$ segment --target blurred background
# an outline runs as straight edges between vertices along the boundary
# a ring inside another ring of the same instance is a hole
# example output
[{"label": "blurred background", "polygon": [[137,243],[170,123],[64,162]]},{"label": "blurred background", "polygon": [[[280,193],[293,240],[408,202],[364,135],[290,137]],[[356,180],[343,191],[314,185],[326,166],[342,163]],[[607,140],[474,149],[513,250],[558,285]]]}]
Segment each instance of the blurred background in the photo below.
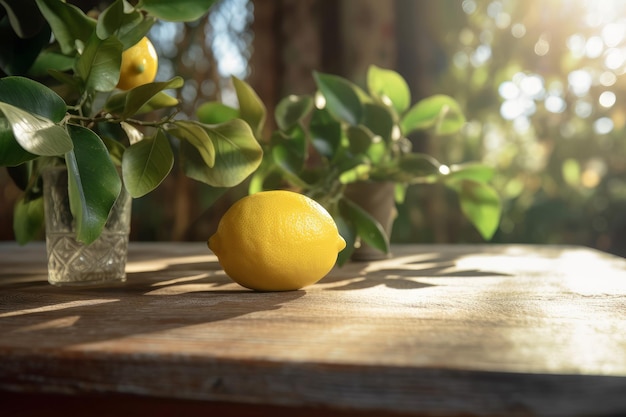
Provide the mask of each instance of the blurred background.
[{"label": "blurred background", "polygon": [[[201,103],[217,99],[236,106],[230,75],[248,80],[268,107],[267,135],[273,128],[273,107],[284,95],[314,92],[313,70],[337,74],[363,85],[367,68],[372,64],[395,70],[405,77],[413,92],[413,102],[436,93],[450,94],[461,103],[468,121],[460,135],[431,138],[426,132],[411,138],[417,148],[431,153],[446,165],[476,159],[498,168],[494,183],[503,200],[504,213],[493,243],[579,244],[626,257],[626,5],[626,0],[443,0],[219,0],[205,18],[190,24],[161,22],[154,26],[150,35],[160,54],[158,81],[180,74],[187,82],[178,93],[184,104],[180,112],[192,119]],[[207,240],[223,212],[233,201],[247,193],[247,183],[224,193],[188,179],[174,168],[174,173],[155,192],[134,201],[131,240]],[[461,214],[453,193],[435,185],[411,187],[392,232],[392,242],[466,243],[483,241]],[[12,240],[12,209],[19,192],[2,169],[0,173],[0,240]],[[69,1],[84,8],[108,2]]]}]

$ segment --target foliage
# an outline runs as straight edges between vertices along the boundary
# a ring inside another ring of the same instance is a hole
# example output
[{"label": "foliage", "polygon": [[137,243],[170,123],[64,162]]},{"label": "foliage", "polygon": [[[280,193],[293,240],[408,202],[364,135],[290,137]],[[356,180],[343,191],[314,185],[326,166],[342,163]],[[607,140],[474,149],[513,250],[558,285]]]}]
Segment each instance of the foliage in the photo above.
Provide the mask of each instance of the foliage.
[{"label": "foliage", "polygon": [[[143,0],[133,4],[126,0],[116,0],[95,17],[62,0],[3,1],[0,11],[0,32],[3,40],[0,49],[0,69],[7,75],[0,80],[0,165],[7,167],[11,176],[25,194],[15,205],[14,226],[17,241],[24,243],[30,240],[42,222],[40,172],[51,164],[64,164],[68,167],[70,200],[80,242],[90,243],[99,236],[112,206],[124,186],[132,197],[140,197],[154,190],[170,172],[178,154],[182,168],[189,177],[215,187],[231,187],[240,183],[258,167],[262,158],[262,150],[247,122],[235,118],[219,123],[205,123],[175,118],[178,101],[166,91],[183,87],[183,81],[179,76],[166,81],[149,83],[124,92],[117,90],[122,52],[139,41],[158,19],[170,21],[192,21],[207,13],[215,0],[181,0],[174,2]],[[172,150],[172,139],[178,145],[179,153]]]},{"label": "foliage", "polygon": [[[427,154],[413,152],[407,135],[418,130],[427,130],[438,136],[452,135],[458,132],[465,123],[465,118],[459,105],[453,98],[445,95],[433,95],[411,105],[411,93],[405,80],[398,73],[371,65],[367,75],[367,90],[363,89],[346,79],[332,74],[313,73],[318,90],[314,95],[287,96],[276,106],[275,117],[278,128],[264,144],[264,157],[260,167],[251,178],[250,193],[267,189],[291,187],[315,199],[327,208],[336,221],[349,248],[340,255],[340,264],[348,259],[354,249],[355,239],[359,238],[374,247],[387,253],[389,243],[381,225],[372,217],[344,195],[345,186],[356,181],[393,181],[397,188],[397,201],[401,201],[407,187],[413,184],[443,183],[458,194],[462,211],[485,239],[489,239],[497,228],[501,210],[499,197],[489,183],[494,174],[493,170],[485,165],[470,163],[446,166]],[[248,86],[240,80],[234,79],[240,107],[236,110],[218,103],[207,103],[198,110],[198,118],[205,123],[222,122],[233,117],[241,117],[250,123],[253,131],[260,132],[263,128],[265,108]]]},{"label": "foliage", "polygon": [[[626,204],[626,143],[623,139],[626,126],[622,96],[626,93],[624,49],[626,45],[623,28],[626,4],[622,2],[554,2],[499,0],[471,0],[461,4],[452,1],[437,3],[438,16],[444,16],[429,36],[439,40],[449,66],[439,76],[434,88],[454,94],[467,110],[468,126],[463,142],[452,143],[441,151],[446,158],[481,154],[485,162],[496,167],[498,173],[493,182],[503,201],[503,216],[495,240],[505,242],[583,244],[625,256],[626,252],[624,209]],[[449,36],[452,29],[459,36]]]}]

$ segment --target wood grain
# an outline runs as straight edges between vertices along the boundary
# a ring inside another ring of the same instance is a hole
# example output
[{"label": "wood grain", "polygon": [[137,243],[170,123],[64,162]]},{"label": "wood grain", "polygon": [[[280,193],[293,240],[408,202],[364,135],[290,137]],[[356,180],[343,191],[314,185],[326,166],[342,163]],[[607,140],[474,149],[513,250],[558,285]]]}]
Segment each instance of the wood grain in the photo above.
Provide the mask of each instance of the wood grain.
[{"label": "wood grain", "polygon": [[626,414],[626,260],[581,247],[505,245],[397,246],[392,259],[369,263],[353,263],[333,271],[318,284],[297,292],[259,293],[242,288],[229,279],[203,243],[131,243],[127,283],[106,288],[58,288],[47,284],[44,245],[19,246],[0,243],[0,392],[21,394],[118,395],[156,400],[163,399],[280,407],[299,407],[369,413],[393,412],[415,415],[479,415],[612,416]]}]

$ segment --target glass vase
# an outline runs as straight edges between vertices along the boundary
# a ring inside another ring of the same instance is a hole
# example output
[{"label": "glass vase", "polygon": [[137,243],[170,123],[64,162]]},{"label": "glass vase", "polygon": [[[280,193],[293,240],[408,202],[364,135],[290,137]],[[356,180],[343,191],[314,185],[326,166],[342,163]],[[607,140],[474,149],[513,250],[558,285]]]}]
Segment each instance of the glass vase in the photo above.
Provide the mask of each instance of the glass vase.
[{"label": "glass vase", "polygon": [[122,282],[126,280],[125,268],[127,257],[132,197],[123,189],[113,207],[100,237],[91,244],[86,245],[76,240],[75,223],[70,208],[68,189],[68,172],[63,166],[46,169],[43,173],[46,244],[48,263],[48,280],[51,284],[61,286],[78,286]]}]

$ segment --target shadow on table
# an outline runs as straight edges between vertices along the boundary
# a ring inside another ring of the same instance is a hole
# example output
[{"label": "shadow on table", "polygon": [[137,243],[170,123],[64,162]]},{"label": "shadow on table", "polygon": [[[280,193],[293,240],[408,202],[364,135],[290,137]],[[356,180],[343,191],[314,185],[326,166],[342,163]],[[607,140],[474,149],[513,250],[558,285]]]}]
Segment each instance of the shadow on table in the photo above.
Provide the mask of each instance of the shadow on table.
[{"label": "shadow on table", "polygon": [[[306,291],[263,293],[251,291],[239,286],[227,277],[214,257],[173,255],[157,259],[149,252],[145,257],[135,256],[129,264],[127,282],[116,286],[96,288],[71,288],[50,286],[45,280],[24,282],[0,287],[0,332],[18,345],[45,347],[54,347],[102,341],[173,329],[193,325],[214,323],[261,311],[279,310],[282,305],[305,295]],[[477,278],[505,276],[501,273],[472,268],[464,268],[458,261],[469,253],[461,251],[446,252],[431,250],[426,253],[397,253],[393,258],[369,263],[350,263],[334,270],[319,283],[322,290],[354,290],[374,287],[380,285],[396,289],[419,289],[434,286],[437,278]]]},{"label": "shadow on table", "polygon": [[430,279],[443,278],[475,278],[512,276],[504,273],[488,271],[474,268],[460,268],[457,261],[468,254],[460,252],[447,253],[439,252],[430,252],[418,254],[393,256],[393,258],[370,262],[351,262],[332,271],[321,283],[330,284],[326,289],[331,290],[351,290],[369,288],[381,285],[391,288],[400,289],[417,289],[435,286],[432,282],[423,282],[424,277]]},{"label": "shadow on table", "polygon": [[236,285],[223,272],[217,262],[172,263],[154,270],[146,270],[128,273],[127,283],[108,287],[73,288],[52,286],[45,281],[23,283],[21,287],[11,285],[10,292],[0,286],[0,333],[11,340],[11,344],[41,348],[54,348],[103,341],[197,325],[214,323],[261,311],[279,310],[283,304],[303,296],[305,291],[266,293],[255,292]]}]

